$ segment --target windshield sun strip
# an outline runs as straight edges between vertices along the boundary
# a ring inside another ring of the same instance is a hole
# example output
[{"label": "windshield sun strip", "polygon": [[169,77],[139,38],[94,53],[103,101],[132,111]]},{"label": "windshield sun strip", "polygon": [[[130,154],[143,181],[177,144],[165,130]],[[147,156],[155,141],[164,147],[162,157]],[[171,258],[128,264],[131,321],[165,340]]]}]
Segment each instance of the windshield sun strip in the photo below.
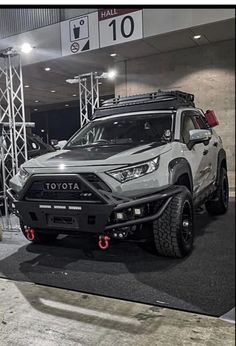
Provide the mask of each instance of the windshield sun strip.
[{"label": "windshield sun strip", "polygon": [[167,110],[165,111],[161,110],[159,111],[145,111],[135,112],[123,113],[112,115],[107,115],[103,117],[92,120],[94,122],[103,121],[114,118],[121,117],[129,116],[140,115],[149,115],[151,116],[153,114],[163,114],[161,115],[168,114],[172,114],[174,113],[173,110]]}]

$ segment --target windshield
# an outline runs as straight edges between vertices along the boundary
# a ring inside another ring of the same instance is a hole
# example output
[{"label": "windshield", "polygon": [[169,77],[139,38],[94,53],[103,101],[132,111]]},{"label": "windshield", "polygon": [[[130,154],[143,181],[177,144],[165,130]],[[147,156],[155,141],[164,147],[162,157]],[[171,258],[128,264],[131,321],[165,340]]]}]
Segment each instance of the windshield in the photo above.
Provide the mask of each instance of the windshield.
[{"label": "windshield", "polygon": [[167,141],[171,139],[172,121],[172,113],[156,113],[154,114],[133,115],[114,117],[108,117],[95,120],[89,123],[75,134],[69,141],[65,148],[69,148],[85,146],[104,145],[120,145],[131,144],[135,145],[146,144],[146,143]]}]

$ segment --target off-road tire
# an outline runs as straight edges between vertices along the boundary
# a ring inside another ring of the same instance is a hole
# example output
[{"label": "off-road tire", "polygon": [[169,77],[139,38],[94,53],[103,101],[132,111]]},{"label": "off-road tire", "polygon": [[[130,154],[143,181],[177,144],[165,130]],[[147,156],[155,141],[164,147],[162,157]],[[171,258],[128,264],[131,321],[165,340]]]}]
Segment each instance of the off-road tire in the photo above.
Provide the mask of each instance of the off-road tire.
[{"label": "off-road tire", "polygon": [[227,172],[225,168],[221,166],[219,184],[213,199],[206,202],[205,205],[206,209],[210,215],[219,215],[224,214],[227,212],[228,208],[229,192],[228,181]]},{"label": "off-road tire", "polygon": [[180,193],[174,196],[164,211],[160,218],[159,218],[153,222],[153,227],[154,241],[156,249],[159,255],[178,258],[182,258],[191,252],[193,247],[193,240],[194,236],[193,227],[194,224],[193,219],[193,207],[192,196],[189,190],[185,187],[183,187],[183,191]]},{"label": "off-road tire", "polygon": [[[57,233],[45,234],[47,233],[41,232],[36,230],[35,233],[35,239],[31,241],[32,243],[39,244],[52,244],[56,239],[58,235]],[[26,234],[26,230],[25,232],[24,226],[22,222],[20,222],[22,232],[26,239],[28,240]]]}]

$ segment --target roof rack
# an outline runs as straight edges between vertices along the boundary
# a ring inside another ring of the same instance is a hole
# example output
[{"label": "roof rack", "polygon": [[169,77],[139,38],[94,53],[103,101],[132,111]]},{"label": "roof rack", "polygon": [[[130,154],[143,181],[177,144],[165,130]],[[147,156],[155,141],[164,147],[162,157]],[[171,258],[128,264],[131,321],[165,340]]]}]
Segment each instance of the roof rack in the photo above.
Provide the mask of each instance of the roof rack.
[{"label": "roof rack", "polygon": [[158,102],[177,101],[173,102],[173,106],[172,106],[174,109],[175,102],[178,106],[180,104],[184,104],[187,106],[194,106],[194,96],[195,95],[184,92],[176,90],[177,91],[166,91],[158,90],[157,92],[153,92],[144,94],[140,94],[126,97],[121,97],[119,96],[112,99],[109,99],[105,101],[102,105],[101,109],[107,108],[111,108],[115,107],[132,105],[136,104]]}]

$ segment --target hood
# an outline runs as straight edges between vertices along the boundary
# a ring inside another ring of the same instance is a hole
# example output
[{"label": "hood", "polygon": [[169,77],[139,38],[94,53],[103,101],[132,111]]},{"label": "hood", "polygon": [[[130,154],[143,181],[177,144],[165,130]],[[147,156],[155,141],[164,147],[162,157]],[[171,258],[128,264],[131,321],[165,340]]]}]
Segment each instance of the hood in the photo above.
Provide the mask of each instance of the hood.
[{"label": "hood", "polygon": [[126,145],[100,145],[61,150],[51,153],[46,154],[30,160],[23,164],[25,168],[51,168],[55,167],[57,168],[61,165],[68,167],[102,166],[113,165],[122,165],[133,164],[151,159],[171,149],[170,144],[156,143],[150,143],[143,145],[136,146]]}]

